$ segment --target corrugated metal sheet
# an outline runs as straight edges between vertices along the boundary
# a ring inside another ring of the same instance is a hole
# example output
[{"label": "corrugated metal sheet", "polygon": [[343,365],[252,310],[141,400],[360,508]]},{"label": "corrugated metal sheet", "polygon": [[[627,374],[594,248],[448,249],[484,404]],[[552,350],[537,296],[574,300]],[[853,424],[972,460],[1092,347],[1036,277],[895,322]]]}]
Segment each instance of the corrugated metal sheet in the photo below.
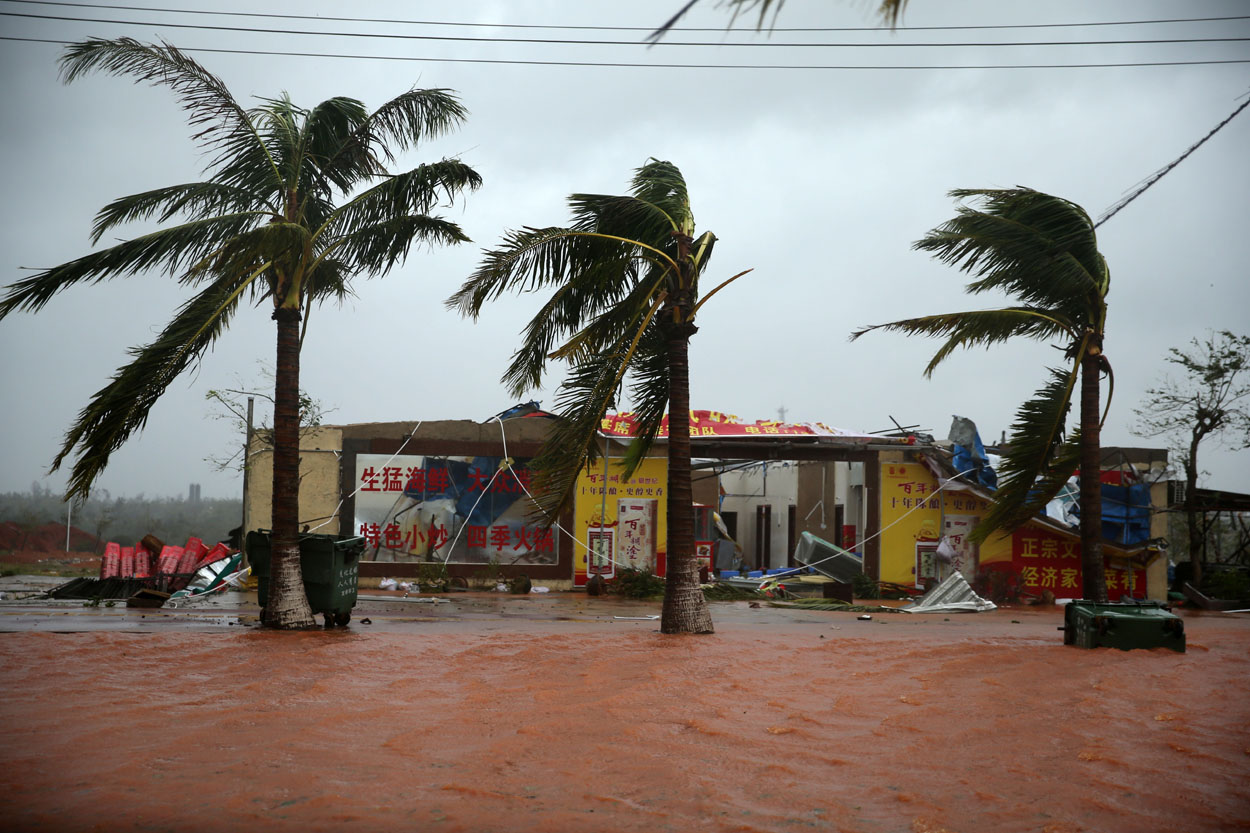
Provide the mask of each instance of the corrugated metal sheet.
[{"label": "corrugated metal sheet", "polygon": [[906,612],[915,613],[966,612],[978,612],[996,609],[996,605],[976,594],[961,573],[956,571],[930,590],[918,601],[901,609]]}]

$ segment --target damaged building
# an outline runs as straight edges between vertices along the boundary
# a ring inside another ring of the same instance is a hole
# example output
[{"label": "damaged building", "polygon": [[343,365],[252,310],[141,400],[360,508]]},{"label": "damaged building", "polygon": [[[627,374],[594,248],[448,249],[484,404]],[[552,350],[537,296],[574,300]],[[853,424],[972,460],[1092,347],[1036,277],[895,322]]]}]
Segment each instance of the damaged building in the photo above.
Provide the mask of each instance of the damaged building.
[{"label": "damaged building", "polygon": [[[599,459],[580,473],[572,504],[550,529],[537,523],[529,466],[548,433],[553,416],[528,405],[481,423],[468,420],[353,424],[308,428],[301,439],[300,512],[303,531],[366,537],[360,575],[365,584],[386,577],[416,577],[434,565],[460,577],[521,575],[556,590],[580,587],[596,574],[611,578],[626,567],[665,574],[667,468],[664,437],[628,480],[621,464],[633,427],[628,414],[610,414],[601,422]],[[1082,594],[1079,536],[1063,494],[1049,512],[1011,533],[973,544],[969,536],[993,500],[993,487],[979,469],[993,469],[979,440],[968,445],[907,432],[886,436],[847,431],[816,423],[746,422],[716,411],[693,411],[691,432],[697,554],[709,574],[715,574],[717,541],[732,538],[738,567],[763,572],[797,566],[795,551],[804,533],[858,553],[869,578],[911,588],[929,587],[957,571],[975,587],[993,584],[1028,595],[1079,598]],[[1110,597],[1166,598],[1166,561],[1159,546],[1166,534],[1166,519],[1151,508],[1166,506],[1166,452],[1146,449],[1104,449],[1104,548]],[[245,506],[247,529],[265,528],[270,514],[271,452],[258,434],[250,447]]]}]

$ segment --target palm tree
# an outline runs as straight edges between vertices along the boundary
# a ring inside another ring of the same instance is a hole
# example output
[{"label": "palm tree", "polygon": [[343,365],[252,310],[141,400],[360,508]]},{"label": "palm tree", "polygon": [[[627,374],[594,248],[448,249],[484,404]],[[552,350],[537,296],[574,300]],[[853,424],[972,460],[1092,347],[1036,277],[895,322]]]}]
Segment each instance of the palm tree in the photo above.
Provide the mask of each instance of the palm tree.
[{"label": "palm tree", "polygon": [[516,397],[541,384],[549,359],[567,359],[572,367],[556,398],[562,419],[534,462],[540,505],[550,522],[571,499],[578,471],[596,456],[598,425],[628,375],[639,429],[625,456],[626,475],[631,474],[653,444],[668,409],[667,570],[661,629],[665,633],[711,633],[714,627],[699,585],[695,556],[690,464],[688,339],[697,331],[694,318],[701,304],[738,274],[699,300],[699,278],[709,263],[716,238],[710,231],[695,237],[695,225],[684,177],[673,163],[652,159],[635,171],[629,196],[574,194],[569,199],[573,220],[569,227],[529,228],[507,233],[500,248],[487,251],[478,269],[447,304],[476,320],[484,303],[508,291],[554,290],[528,325],[503,379]]},{"label": "palm tree", "polygon": [[[951,197],[979,199],[985,207],[980,210],[961,204],[956,216],[913,245],[978,278],[966,287],[973,294],[997,289],[1018,300],[1019,306],[918,317],[863,328],[850,336],[853,340],[872,330],[882,329],[947,338],[924,370],[926,377],[957,348],[996,344],[1017,336],[1062,342],[1069,366],[1051,370],[1050,380],[1018,410],[994,503],[973,535],[980,541],[996,530],[1014,530],[1039,512],[1080,465],[1080,530],[1085,597],[1106,601],[1101,538],[1100,436],[1099,389],[1100,373],[1111,369],[1102,353],[1110,273],[1097,245],[1094,225],[1087,213],[1076,203],[1025,188],[1004,190],[955,190]],[[1064,439],[1065,425],[1078,377],[1080,381],[1079,425]]]},{"label": "palm tree", "polygon": [[145,424],[151,407],[174,379],[195,363],[227,327],[241,300],[270,301],[277,324],[271,577],[265,624],[286,629],[314,624],[303,590],[298,551],[299,354],[313,304],[348,296],[353,275],[383,276],[404,259],[413,243],[450,244],[468,241],[459,226],[429,213],[437,204],[480,186],[480,176],[460,161],[447,159],[393,175],[387,168],[394,154],[457,127],[468,114],[452,93],[439,89],[410,89],[370,113],[359,100],[335,96],[308,110],[294,105],[285,94],[244,110],[221,80],[170,44],[150,45],[124,38],[114,40],[92,39],[69,46],[61,59],[61,78],[67,83],[95,70],[167,87],[175,93],[208,159],[205,181],[174,185],[117,199],[97,213],[91,242],[122,223],[156,219],[159,229],[14,282],[0,304],[0,319],[16,310],[38,311],[61,289],[157,269],[197,289],[152,344],[131,350],[132,360],[93,396],[67,434],[52,470],[76,452],[67,494],[85,496],[115,450]]}]

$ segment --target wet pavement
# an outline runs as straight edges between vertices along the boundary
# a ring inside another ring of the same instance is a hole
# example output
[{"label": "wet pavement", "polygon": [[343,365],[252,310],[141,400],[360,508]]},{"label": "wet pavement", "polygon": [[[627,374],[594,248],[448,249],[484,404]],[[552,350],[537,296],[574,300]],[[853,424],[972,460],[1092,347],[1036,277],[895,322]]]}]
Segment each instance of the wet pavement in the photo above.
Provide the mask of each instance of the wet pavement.
[{"label": "wet pavement", "polygon": [[364,593],[349,628],[288,633],[260,629],[254,596],[238,592],[189,609],[146,611],[28,602],[0,603],[0,722],[0,818],[6,831],[293,831],[759,831],[830,830],[851,833],[1250,831],[1250,618],[1185,613],[1189,652],[1084,650],[1061,645],[1060,608],[1017,608],[978,614],[872,614],[753,607],[744,602],[712,604],[716,635],[675,637],[657,634],[658,603],[559,595],[456,594],[443,600]]},{"label": "wet pavement", "polygon": [[[361,590],[348,629],[384,632],[401,631],[418,624],[425,629],[456,623],[508,623],[527,628],[564,622],[621,627],[631,626],[658,629],[660,602],[628,600],[617,597],[587,597],[581,592],[514,594],[494,592],[460,592],[441,595]],[[167,629],[208,631],[259,626],[259,608],[255,591],[231,591],[195,599],[175,600],[180,606],[151,609],[127,607],[124,600],[93,602],[28,597],[18,600],[0,601],[0,633],[32,631],[63,633],[107,631],[150,632]],[[718,620],[726,624],[750,623],[754,626],[820,624],[828,621],[829,612],[770,607],[767,603],[734,602],[717,604]],[[28,577],[0,578],[0,593],[13,586],[29,587]],[[877,614],[896,619],[903,616],[919,621],[932,619],[932,615]],[[66,581],[60,578],[41,584],[41,593]],[[904,602],[883,602],[897,607]]]}]

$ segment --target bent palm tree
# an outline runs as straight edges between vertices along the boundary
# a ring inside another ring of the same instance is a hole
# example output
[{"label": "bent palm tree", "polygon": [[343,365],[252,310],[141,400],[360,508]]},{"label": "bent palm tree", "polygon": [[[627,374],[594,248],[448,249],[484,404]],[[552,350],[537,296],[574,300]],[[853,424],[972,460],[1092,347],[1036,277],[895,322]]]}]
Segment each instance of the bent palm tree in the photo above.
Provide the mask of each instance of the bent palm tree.
[{"label": "bent palm tree", "polygon": [[[991,509],[973,534],[980,541],[994,531],[1015,529],[1039,512],[1080,465],[1080,529],[1085,597],[1106,601],[1101,538],[1100,444],[1099,373],[1111,370],[1102,352],[1110,271],[1097,247],[1094,225],[1087,213],[1076,203],[1025,188],[1005,190],[958,190],[950,193],[955,198],[979,198],[984,204],[983,211],[961,205],[956,216],[914,244],[914,248],[934,252],[937,259],[978,277],[966,289],[973,294],[997,289],[1021,301],[1019,306],[920,317],[867,327],[852,334],[853,340],[877,328],[947,338],[924,370],[926,377],[957,348],[1000,343],[1018,335],[1039,340],[1061,340],[1070,366],[1052,370],[1049,382],[1018,410],[1008,451],[1002,459],[1000,486]],[[1080,381],[1079,425],[1064,439],[1065,425],[1078,377]]]},{"label": "bent palm tree", "polygon": [[555,290],[524,331],[524,339],[502,379],[516,396],[540,385],[549,359],[567,359],[572,367],[557,396],[562,419],[533,463],[542,491],[538,501],[550,520],[571,500],[578,470],[597,455],[597,429],[627,374],[639,428],[625,458],[626,474],[631,474],[653,443],[668,409],[667,572],[661,631],[709,633],[714,629],[699,584],[695,557],[690,464],[688,343],[699,307],[699,277],[709,263],[716,236],[706,231],[697,238],[685,181],[674,164],[652,159],[636,171],[629,196],[574,194],[569,199],[574,221],[567,228],[528,228],[506,234],[501,247],[487,252],[478,269],[447,304],[476,320],[484,303],[509,290]]},{"label": "bent palm tree", "polygon": [[0,304],[0,319],[17,310],[39,311],[61,289],[157,269],[198,290],[152,344],[130,351],[134,359],[91,399],[70,429],[52,469],[76,452],[68,493],[85,496],[114,451],[146,423],[149,411],[171,382],[198,359],[224,331],[242,299],[271,300],[277,324],[271,578],[265,625],[297,628],[313,624],[300,576],[298,541],[299,350],[313,303],[346,297],[353,275],[383,276],[404,259],[413,243],[450,244],[468,240],[458,226],[428,212],[437,205],[481,184],[478,174],[458,160],[445,160],[393,175],[386,169],[394,153],[458,126],[467,113],[449,91],[411,89],[371,113],[357,100],[336,96],[308,110],[296,106],[284,95],[244,110],[219,79],[171,45],[150,45],[124,38],[115,40],[93,39],[69,46],[60,63],[64,82],[96,70],[171,88],[188,114],[196,142],[209,154],[205,181],[170,186],[118,199],[98,212],[92,242],[122,223],[156,219],[161,228],[13,283]]}]

